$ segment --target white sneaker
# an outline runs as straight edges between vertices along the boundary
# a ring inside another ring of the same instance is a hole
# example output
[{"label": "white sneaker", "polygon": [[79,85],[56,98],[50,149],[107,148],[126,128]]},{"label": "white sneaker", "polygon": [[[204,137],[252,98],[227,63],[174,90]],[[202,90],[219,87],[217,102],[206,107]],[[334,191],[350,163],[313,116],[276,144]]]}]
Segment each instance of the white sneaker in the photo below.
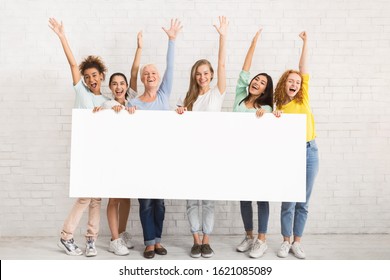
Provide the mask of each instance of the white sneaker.
[{"label": "white sneaker", "polygon": [[66,254],[74,256],[82,255],[83,254],[81,249],[76,245],[73,238],[69,240],[65,240],[61,238],[60,239],[60,240],[57,245],[58,245],[59,248],[63,249],[66,253]]},{"label": "white sneaker", "polygon": [[295,256],[296,257],[300,259],[305,259],[306,257],[306,255],[304,251],[300,242],[294,242],[291,247],[291,250]]},{"label": "white sneaker", "polygon": [[291,246],[291,245],[288,241],[284,241],[281,245],[281,246],[278,252],[277,251],[277,256],[281,258],[286,258],[288,256]]},{"label": "white sneaker", "polygon": [[125,243],[128,249],[130,249],[134,248],[134,246],[131,241],[131,237],[132,238],[130,234],[129,233],[125,231],[126,232],[122,232],[119,236]]},{"label": "white sneaker", "polygon": [[256,238],[256,240],[253,244],[252,249],[251,247],[251,251],[249,254],[250,257],[254,258],[258,258],[262,256],[266,251],[268,247],[265,241],[260,240]]},{"label": "white sneaker", "polygon": [[245,252],[249,250],[253,246],[254,238],[251,238],[247,235],[245,235],[245,237],[241,243],[236,247],[236,250],[239,252]]},{"label": "white sneaker", "polygon": [[126,243],[120,238],[110,241],[110,242],[108,251],[120,256],[128,255],[129,253],[129,251],[127,247],[126,248]]},{"label": "white sneaker", "polygon": [[86,244],[85,255],[88,257],[92,257],[97,255],[97,249],[96,251],[95,240],[94,242],[93,238],[87,238]]}]

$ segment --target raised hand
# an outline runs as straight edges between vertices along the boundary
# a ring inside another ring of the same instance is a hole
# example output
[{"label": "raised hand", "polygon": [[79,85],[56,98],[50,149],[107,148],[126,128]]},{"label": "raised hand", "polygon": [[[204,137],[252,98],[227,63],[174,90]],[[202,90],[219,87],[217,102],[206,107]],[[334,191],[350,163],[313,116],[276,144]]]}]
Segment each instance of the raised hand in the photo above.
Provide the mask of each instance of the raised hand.
[{"label": "raised hand", "polygon": [[168,36],[170,40],[175,40],[178,34],[181,30],[183,27],[178,19],[171,19],[171,24],[170,29],[167,30],[166,28],[162,27],[162,28],[166,33]]},{"label": "raised hand", "polygon": [[137,48],[141,48],[142,50],[143,46],[143,35],[142,31],[139,31],[137,35]]},{"label": "raised hand", "polygon": [[60,37],[65,35],[64,27],[62,22],[62,20],[60,25],[55,18],[49,18],[49,27]]},{"label": "raised hand", "polygon": [[306,41],[307,39],[307,35],[306,31],[304,31],[300,33],[299,36],[303,41]]},{"label": "raised hand", "polygon": [[263,29],[261,27],[256,33],[253,39],[252,38],[252,43],[256,43],[261,34],[261,33]]},{"label": "raised hand", "polygon": [[220,25],[218,28],[216,24],[212,25],[215,27],[217,31],[220,35],[221,36],[226,36],[227,32],[227,28],[229,24],[229,23],[226,18],[225,16],[219,16],[219,19]]}]

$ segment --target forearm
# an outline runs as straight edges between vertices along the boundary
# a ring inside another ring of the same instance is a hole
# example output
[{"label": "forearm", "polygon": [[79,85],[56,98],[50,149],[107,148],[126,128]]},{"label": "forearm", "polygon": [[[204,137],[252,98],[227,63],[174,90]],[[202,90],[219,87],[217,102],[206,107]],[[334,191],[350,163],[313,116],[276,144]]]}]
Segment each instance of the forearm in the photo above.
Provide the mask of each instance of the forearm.
[{"label": "forearm", "polygon": [[248,50],[247,54],[245,58],[244,64],[242,70],[247,71],[251,70],[250,69],[253,58],[253,57],[257,42],[252,42],[250,48]]},{"label": "forearm", "polygon": [[299,67],[299,71],[303,74],[304,74],[308,73],[307,60],[308,52],[307,48],[307,44],[306,39],[303,43],[301,57],[300,56]]},{"label": "forearm", "polygon": [[137,47],[134,59],[131,70],[130,85],[131,89],[132,89],[135,91],[137,91],[137,81],[138,73],[140,65],[142,50],[142,48],[138,47]]},{"label": "forearm", "polygon": [[74,85],[78,83],[81,78],[81,77],[76,60],[75,59],[72,52],[67,40],[65,36],[59,36],[60,41],[63,48],[63,50],[67,59],[71,70],[73,82]]},{"label": "forearm", "polygon": [[218,62],[217,75],[218,79],[217,84],[220,93],[224,93],[226,89],[226,69],[225,65],[226,61],[226,36],[224,35],[220,35],[219,41],[219,45]]}]

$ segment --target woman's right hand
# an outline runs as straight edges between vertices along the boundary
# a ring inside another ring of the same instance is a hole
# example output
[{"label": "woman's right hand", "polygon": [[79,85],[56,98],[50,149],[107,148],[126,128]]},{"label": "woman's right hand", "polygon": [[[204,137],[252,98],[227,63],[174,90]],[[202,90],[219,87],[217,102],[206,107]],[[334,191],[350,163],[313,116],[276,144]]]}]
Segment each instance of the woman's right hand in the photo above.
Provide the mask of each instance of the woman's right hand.
[{"label": "woman's right hand", "polygon": [[186,110],[187,112],[187,108],[185,107],[179,107],[174,110],[179,114],[183,114]]},{"label": "woman's right hand", "polygon": [[102,106],[97,106],[99,107],[94,107],[93,112],[94,113],[100,111],[104,109]]},{"label": "woman's right hand", "polygon": [[49,27],[60,37],[65,35],[64,27],[62,22],[62,20],[60,25],[55,18],[49,18]]},{"label": "woman's right hand", "polygon": [[282,112],[281,110],[274,110],[273,113],[275,117],[279,118],[281,116]]}]

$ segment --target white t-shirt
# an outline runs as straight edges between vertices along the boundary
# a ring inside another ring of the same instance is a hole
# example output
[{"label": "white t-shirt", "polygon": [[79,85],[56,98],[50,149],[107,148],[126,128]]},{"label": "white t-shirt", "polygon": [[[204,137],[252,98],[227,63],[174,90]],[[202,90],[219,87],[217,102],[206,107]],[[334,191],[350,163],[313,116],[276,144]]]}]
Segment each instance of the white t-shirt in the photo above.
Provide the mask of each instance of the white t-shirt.
[{"label": "white t-shirt", "polygon": [[[218,87],[216,86],[212,89],[211,89],[204,94],[203,95],[199,95],[196,101],[194,102],[193,106],[192,111],[207,111],[211,112],[216,111],[221,111],[222,106],[226,93],[225,91],[222,95],[219,91]],[[177,103],[178,106],[184,106],[184,102],[185,96],[181,96],[183,97],[180,97]]]},{"label": "white t-shirt", "polygon": [[[124,106],[118,102],[114,99],[114,96],[110,91],[112,99],[107,101],[102,105],[104,109],[111,109],[113,106],[120,105],[124,108],[126,106]],[[134,91],[134,90],[129,87],[127,91],[128,96],[125,103],[127,104],[130,100],[136,97],[137,97],[138,93]],[[105,93],[106,97],[108,94],[109,93]]]}]

